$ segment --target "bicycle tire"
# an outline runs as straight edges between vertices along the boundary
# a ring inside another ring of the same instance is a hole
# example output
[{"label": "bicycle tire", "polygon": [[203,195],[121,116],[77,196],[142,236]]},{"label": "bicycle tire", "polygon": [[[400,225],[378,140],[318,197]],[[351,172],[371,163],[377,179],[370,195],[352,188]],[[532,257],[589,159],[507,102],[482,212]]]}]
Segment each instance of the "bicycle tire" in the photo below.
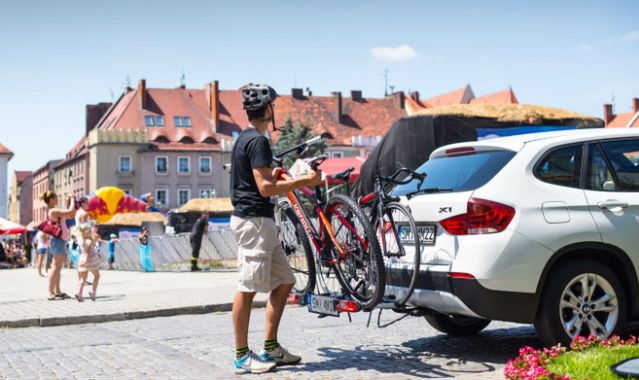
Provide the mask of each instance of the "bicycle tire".
[{"label": "bicycle tire", "polygon": [[[412,214],[407,207],[397,202],[390,202],[383,207],[383,225],[380,227],[378,218],[375,227],[377,233],[385,235],[378,238],[382,247],[386,279],[385,297],[394,303],[397,308],[403,306],[408,302],[414,291],[420,273],[421,253],[421,246]],[[404,234],[402,240],[402,236],[404,225],[412,232],[412,236]]]},{"label": "bicycle tire", "polygon": [[[334,266],[337,278],[344,292],[350,297],[360,303],[364,310],[370,310],[383,300],[385,285],[385,276],[381,249],[369,220],[358,205],[351,198],[341,195],[335,195],[326,203],[325,214],[331,225],[340,246],[350,253],[345,258],[340,256],[340,252],[331,241],[328,242],[334,257],[339,258]],[[357,234],[363,231],[364,246],[360,240],[363,236],[357,236],[343,223],[338,214],[343,214],[337,209],[342,207],[342,211],[347,211],[345,215],[341,215],[347,222],[354,221],[361,226],[361,231],[357,231],[357,225],[351,225]],[[362,273],[362,279],[358,274],[358,268]],[[333,225],[335,215],[338,223]],[[367,281],[370,286],[365,286]]]},{"label": "bicycle tire", "polygon": [[316,285],[316,268],[312,250],[309,239],[297,215],[287,202],[282,202],[278,208],[278,214],[276,219],[278,222],[280,240],[290,266],[296,279],[293,290],[304,295],[314,290]]}]

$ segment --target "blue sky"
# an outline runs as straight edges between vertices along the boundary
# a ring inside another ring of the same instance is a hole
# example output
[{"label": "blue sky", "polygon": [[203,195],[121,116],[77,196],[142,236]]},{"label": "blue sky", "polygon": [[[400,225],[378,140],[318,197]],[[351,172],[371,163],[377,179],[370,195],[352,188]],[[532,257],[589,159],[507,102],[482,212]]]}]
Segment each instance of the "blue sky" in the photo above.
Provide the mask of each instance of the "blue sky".
[{"label": "blue sky", "polygon": [[50,159],[62,157],[80,138],[84,130],[84,104],[110,100],[120,94],[129,77],[132,84],[145,77],[149,87],[177,87],[184,70],[187,86],[199,88],[209,81],[218,78],[222,89],[234,89],[249,81],[270,83],[282,93],[290,93],[290,87],[310,87],[317,96],[334,91],[364,90],[364,96],[382,97],[384,90],[383,70],[388,69],[390,82],[398,90],[417,90],[426,98],[470,84],[478,96],[512,86],[521,102],[542,104],[570,109],[600,117],[603,103],[615,98],[617,112],[628,112],[631,98],[639,96],[639,1],[584,2],[580,1],[313,1],[119,1],[2,1],[0,11],[0,142],[16,152],[10,169],[35,170]]}]

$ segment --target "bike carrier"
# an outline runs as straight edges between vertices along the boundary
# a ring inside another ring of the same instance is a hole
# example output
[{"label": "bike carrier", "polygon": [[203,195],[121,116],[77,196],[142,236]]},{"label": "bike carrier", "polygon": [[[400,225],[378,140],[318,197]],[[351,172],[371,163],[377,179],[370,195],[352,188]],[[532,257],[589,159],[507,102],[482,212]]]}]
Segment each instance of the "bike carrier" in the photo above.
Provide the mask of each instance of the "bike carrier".
[{"label": "bike carrier", "polygon": [[[287,303],[292,305],[307,306],[308,311],[312,313],[318,314],[318,318],[323,318],[328,316],[335,317],[340,317],[341,313],[347,313],[350,322],[352,321],[350,314],[361,312],[369,312],[367,327],[369,327],[374,310],[378,310],[377,323],[377,328],[385,328],[409,316],[421,317],[429,313],[428,309],[406,306],[397,306],[395,302],[387,299],[380,303],[372,310],[364,310],[357,301],[350,299],[339,293],[326,293],[322,294],[308,293],[302,293],[292,290],[287,299]],[[403,315],[390,322],[383,324],[381,322],[381,315],[384,310],[388,310]]]}]

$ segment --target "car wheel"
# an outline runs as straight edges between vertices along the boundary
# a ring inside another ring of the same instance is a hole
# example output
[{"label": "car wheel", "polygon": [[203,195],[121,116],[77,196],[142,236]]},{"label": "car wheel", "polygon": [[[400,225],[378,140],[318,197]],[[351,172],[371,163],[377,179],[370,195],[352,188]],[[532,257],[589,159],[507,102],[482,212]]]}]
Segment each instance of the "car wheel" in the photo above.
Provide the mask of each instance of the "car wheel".
[{"label": "car wheel", "polygon": [[478,333],[491,323],[490,322],[492,321],[483,319],[471,317],[448,315],[435,312],[429,312],[425,317],[426,321],[435,329],[446,334],[456,336],[466,336],[473,335]]},{"label": "car wheel", "polygon": [[535,328],[539,337],[545,345],[550,346],[560,343],[566,347],[578,336],[586,337],[593,335],[603,339],[615,334],[623,334],[623,328],[626,322],[627,308],[627,303],[623,286],[615,274],[610,269],[600,262],[589,260],[578,260],[564,264],[552,274],[544,288],[535,323]]}]

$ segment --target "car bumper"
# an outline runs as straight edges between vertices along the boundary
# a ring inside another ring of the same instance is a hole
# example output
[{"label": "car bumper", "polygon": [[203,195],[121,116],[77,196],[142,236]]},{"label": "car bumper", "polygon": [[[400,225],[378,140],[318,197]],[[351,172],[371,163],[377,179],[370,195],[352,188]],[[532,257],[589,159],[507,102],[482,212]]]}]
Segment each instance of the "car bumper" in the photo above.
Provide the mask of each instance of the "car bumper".
[{"label": "car bumper", "polygon": [[[409,303],[419,307],[427,308],[444,314],[455,314],[486,319],[528,323],[534,322],[539,297],[534,293],[511,292],[486,289],[477,279],[451,278],[447,272],[441,271],[421,270],[414,291],[410,298]],[[393,271],[387,275],[387,287],[397,294],[406,291],[410,280],[411,272],[405,269],[390,269]]]}]

